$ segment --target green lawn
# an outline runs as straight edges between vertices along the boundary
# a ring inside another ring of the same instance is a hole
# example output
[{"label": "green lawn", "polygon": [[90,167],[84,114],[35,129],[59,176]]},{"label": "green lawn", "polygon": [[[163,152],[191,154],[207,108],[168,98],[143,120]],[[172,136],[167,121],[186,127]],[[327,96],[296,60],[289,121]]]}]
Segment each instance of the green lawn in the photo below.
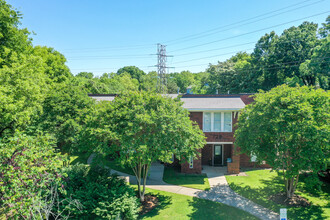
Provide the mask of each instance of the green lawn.
[{"label": "green lawn", "polygon": [[87,164],[87,159],[89,158],[90,154],[88,153],[76,153],[72,155],[70,155],[70,164],[74,165],[75,164],[79,163],[83,164]]},{"label": "green lawn", "polygon": [[[248,171],[245,173],[249,176],[226,176],[228,182],[231,188],[238,193],[243,196],[257,203],[274,211],[279,213],[279,208],[285,208],[268,199],[270,196],[278,193],[279,192],[284,191],[284,183],[282,178],[278,176],[276,172],[270,172],[270,170],[254,170],[252,171]],[[322,187],[322,192],[316,192],[312,193],[308,192],[305,186],[304,180],[305,180],[303,175],[301,175],[298,185],[296,194],[305,197],[313,204],[309,207],[293,208],[286,207],[288,208],[288,219],[330,219],[330,188],[329,184],[324,184]]]},{"label": "green lawn", "polygon": [[[121,166],[121,164],[117,163],[113,160],[111,160],[108,156],[104,158],[102,157],[96,157],[93,161],[96,163],[101,165],[102,166],[106,166],[112,169],[125,173],[129,174],[134,175],[134,173],[131,168],[129,168]],[[88,153],[77,153],[71,156],[70,157],[70,163],[73,164],[80,163],[87,164],[87,159],[89,158],[90,154]]]},{"label": "green lawn", "polygon": [[149,193],[157,196],[159,200],[159,205],[154,209],[145,215],[139,218],[144,220],[151,219],[165,219],[176,219],[183,220],[187,219],[206,220],[219,220],[224,219],[229,220],[248,219],[258,219],[248,213],[236,208],[232,207],[219,203],[188,196],[155,190],[147,189],[147,193]]},{"label": "green lawn", "polygon": [[206,190],[210,189],[210,186],[206,174],[188,174],[180,173],[179,170],[174,169],[176,168],[169,167],[165,167],[164,170],[163,181],[170,184],[178,185],[186,187],[204,190]]}]

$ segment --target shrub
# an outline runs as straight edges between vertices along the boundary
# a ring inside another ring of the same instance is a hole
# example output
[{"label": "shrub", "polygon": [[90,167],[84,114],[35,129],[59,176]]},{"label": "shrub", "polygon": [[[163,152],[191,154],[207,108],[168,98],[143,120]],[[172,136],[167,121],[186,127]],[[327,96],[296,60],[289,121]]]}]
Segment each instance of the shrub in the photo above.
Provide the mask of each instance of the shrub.
[{"label": "shrub", "polygon": [[65,213],[70,213],[70,218],[81,219],[136,219],[139,210],[139,204],[135,194],[134,190],[125,183],[124,180],[120,179],[115,175],[109,175],[109,171],[110,170],[98,167],[91,167],[87,165],[77,164],[63,169],[63,176],[67,176],[63,180],[63,184],[65,191],[61,196],[64,198],[69,198],[79,202],[82,206],[82,208],[68,204],[65,204],[59,207]]},{"label": "shrub", "polygon": [[62,157],[54,151],[54,143],[50,137],[41,135],[35,136],[28,136],[21,133],[17,132],[15,137],[0,140],[0,210],[6,214],[8,218],[25,218],[29,219],[35,217],[35,204],[40,204],[44,202],[44,196],[49,190],[51,184],[60,180],[59,176],[57,172],[63,162]]}]

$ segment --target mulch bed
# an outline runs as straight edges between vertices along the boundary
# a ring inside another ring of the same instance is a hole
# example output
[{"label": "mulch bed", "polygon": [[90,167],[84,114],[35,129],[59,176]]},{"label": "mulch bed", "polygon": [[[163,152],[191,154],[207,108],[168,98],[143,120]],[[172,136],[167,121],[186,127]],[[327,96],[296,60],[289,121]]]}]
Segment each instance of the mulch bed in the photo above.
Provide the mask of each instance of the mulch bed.
[{"label": "mulch bed", "polygon": [[143,215],[149,212],[155,208],[158,204],[158,198],[155,196],[148,194],[146,195],[145,196],[145,201],[143,202],[142,203],[140,215]]},{"label": "mulch bed", "polygon": [[311,205],[309,201],[308,203],[308,200],[300,196],[296,195],[295,195],[291,198],[290,199],[286,197],[286,193],[284,192],[283,192],[270,196],[270,198],[269,199],[279,204],[287,206],[296,207],[307,207]]}]

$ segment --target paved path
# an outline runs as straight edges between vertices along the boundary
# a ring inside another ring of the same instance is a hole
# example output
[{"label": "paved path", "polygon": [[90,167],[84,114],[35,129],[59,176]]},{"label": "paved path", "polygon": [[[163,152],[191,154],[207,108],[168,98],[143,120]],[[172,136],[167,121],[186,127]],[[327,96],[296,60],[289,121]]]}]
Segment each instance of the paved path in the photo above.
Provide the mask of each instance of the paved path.
[{"label": "paved path", "polygon": [[[173,185],[165,183],[162,179],[163,178],[164,166],[159,163],[153,163],[150,169],[146,187],[157,190],[170,192],[185,195],[218,202],[241,209],[261,219],[270,220],[278,220],[280,215],[255,203],[243,197],[236,193],[229,187],[224,174],[227,171],[223,168],[219,167],[211,167],[207,166],[203,167],[203,172],[206,173],[209,179],[210,187],[211,187],[209,191],[206,191]],[[118,171],[112,170],[111,173],[116,173],[121,176],[129,177],[131,184],[136,184],[136,180],[135,176],[129,175]]]}]

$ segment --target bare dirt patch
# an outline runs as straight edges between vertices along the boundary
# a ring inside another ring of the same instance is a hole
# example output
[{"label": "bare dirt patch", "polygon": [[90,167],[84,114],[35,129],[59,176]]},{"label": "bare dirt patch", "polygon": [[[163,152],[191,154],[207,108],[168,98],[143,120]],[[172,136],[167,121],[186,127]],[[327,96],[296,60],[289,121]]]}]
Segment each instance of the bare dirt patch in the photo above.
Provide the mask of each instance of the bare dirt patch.
[{"label": "bare dirt patch", "polygon": [[286,193],[284,192],[283,192],[270,196],[270,198],[269,199],[279,204],[287,206],[296,207],[307,207],[311,205],[309,201],[301,196],[295,195],[291,198],[290,199],[286,197]]},{"label": "bare dirt patch", "polygon": [[143,202],[142,203],[140,215],[143,215],[149,212],[153,209],[158,205],[158,198],[155,196],[148,194],[146,195],[145,196],[145,201]]}]

